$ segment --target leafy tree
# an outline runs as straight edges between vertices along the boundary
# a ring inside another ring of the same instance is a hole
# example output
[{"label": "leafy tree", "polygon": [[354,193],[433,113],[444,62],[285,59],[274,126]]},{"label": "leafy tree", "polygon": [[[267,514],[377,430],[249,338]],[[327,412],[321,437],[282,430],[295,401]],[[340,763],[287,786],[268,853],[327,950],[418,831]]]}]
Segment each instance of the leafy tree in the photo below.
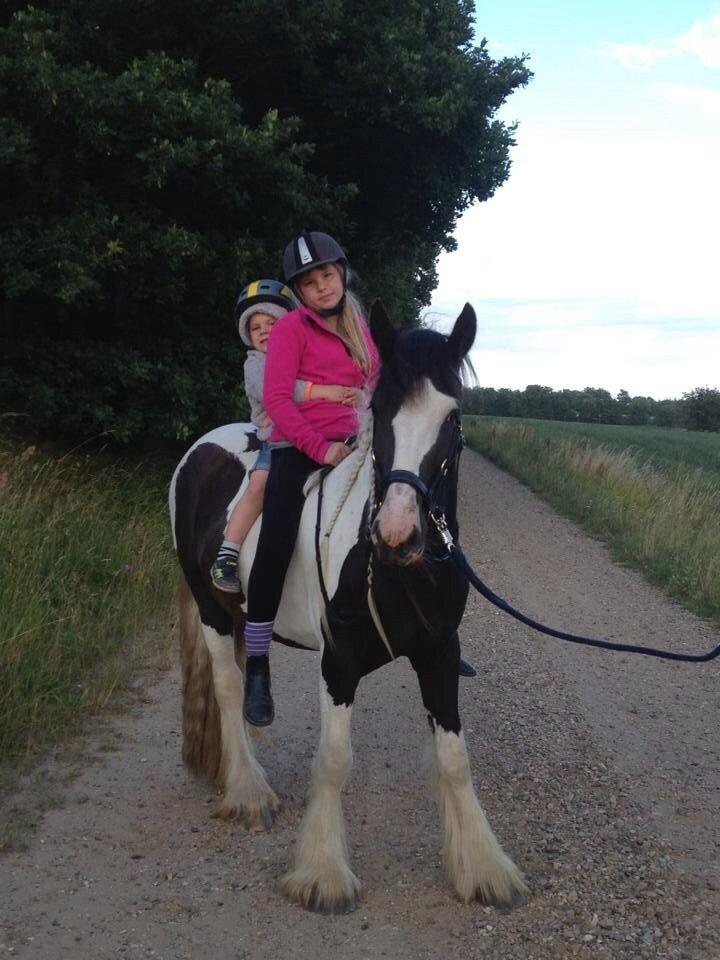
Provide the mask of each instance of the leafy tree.
[{"label": "leafy tree", "polygon": [[720,390],[708,387],[700,387],[683,394],[682,403],[687,427],[692,430],[715,431],[720,431]]},{"label": "leafy tree", "polygon": [[[67,33],[77,39],[78,55],[115,74],[149,50],[162,50],[175,59],[192,61],[200,78],[226,79],[252,128],[274,109],[280,118],[301,118],[303,138],[315,146],[308,169],[334,186],[353,185],[355,193],[347,202],[347,228],[341,232],[368,295],[382,295],[392,315],[413,322],[436,286],[435,265],[439,252],[456,248],[453,232],[458,216],[474,201],[487,199],[508,177],[514,129],[493,118],[510,94],[530,79],[525,56],[494,60],[474,38],[474,4],[469,0],[313,0],[300,4],[279,0],[201,0],[195,3],[156,4],[147,0],[49,0],[46,6],[57,11]],[[294,230],[334,226],[320,206],[294,216]]]},{"label": "leafy tree", "polygon": [[143,0],[39,0],[37,9],[6,1],[0,7],[0,170],[4,185],[0,242],[0,406],[31,415],[35,426],[76,435],[110,429],[118,436],[185,436],[242,413],[239,380],[243,352],[229,324],[233,299],[249,276],[276,274],[283,245],[298,229],[323,228],[337,234],[347,247],[367,295],[382,295],[395,315],[412,324],[434,288],[437,253],[455,247],[452,232],[459,215],[470,203],[489,197],[508,175],[513,129],[494,119],[499,106],[530,77],[524,57],[493,60],[473,39],[473,4],[464,0],[308,0],[304,5],[274,0],[200,0],[192,4]]},{"label": "leafy tree", "polygon": [[[343,197],[304,169],[312,148],[295,140],[299,124],[269,111],[252,130],[244,124],[226,81],[197,79],[193,65],[154,51],[130,62],[115,76],[88,62],[77,63],[67,40],[48,15],[32,10],[18,14],[1,36],[0,92],[6,117],[0,149],[5,185],[2,219],[11,226],[0,237],[0,276],[7,300],[13,303],[28,296],[53,303],[64,335],[69,327],[84,333],[94,326],[100,308],[104,325],[128,338],[128,327],[139,326],[143,340],[149,336],[148,324],[167,335],[169,321],[186,319],[214,330],[245,275],[275,254],[295,219],[317,209],[335,221],[334,202]],[[40,314],[40,328],[46,330],[46,315]]]}]

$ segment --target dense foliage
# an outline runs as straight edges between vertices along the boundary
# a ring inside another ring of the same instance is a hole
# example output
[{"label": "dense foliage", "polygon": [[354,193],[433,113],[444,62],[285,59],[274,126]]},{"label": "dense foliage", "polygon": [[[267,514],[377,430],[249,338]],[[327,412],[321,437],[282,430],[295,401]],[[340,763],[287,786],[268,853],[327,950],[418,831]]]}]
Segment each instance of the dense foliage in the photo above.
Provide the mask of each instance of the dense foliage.
[{"label": "dense foliage", "polygon": [[458,216],[471,202],[488,198],[507,176],[513,129],[493,119],[504,100],[530,77],[523,57],[495,61],[473,41],[473,4],[464,0],[381,2],[369,0],[309,0],[304,5],[280,0],[201,0],[193,4],[161,4],[148,0],[46,0],[34,8],[6,2],[0,8],[0,170],[4,187],[0,210],[1,407],[30,417],[34,428],[81,436],[107,430],[119,437],[184,437],[239,415],[241,351],[229,321],[234,295],[253,276],[276,274],[284,242],[300,229],[325,228],[346,244],[366,295],[381,295],[394,315],[412,323],[434,287],[437,253],[454,247],[452,232]]},{"label": "dense foliage", "polygon": [[684,394],[682,399],[666,399],[658,401],[651,397],[639,396],[632,397],[623,389],[614,398],[607,390],[587,387],[583,391],[566,389],[558,391],[546,386],[529,385],[523,391],[504,388],[473,387],[466,390],[463,405],[463,413],[508,417],[522,417],[545,420],[592,423],[681,427],[700,430],[720,431],[720,391],[706,387]]}]

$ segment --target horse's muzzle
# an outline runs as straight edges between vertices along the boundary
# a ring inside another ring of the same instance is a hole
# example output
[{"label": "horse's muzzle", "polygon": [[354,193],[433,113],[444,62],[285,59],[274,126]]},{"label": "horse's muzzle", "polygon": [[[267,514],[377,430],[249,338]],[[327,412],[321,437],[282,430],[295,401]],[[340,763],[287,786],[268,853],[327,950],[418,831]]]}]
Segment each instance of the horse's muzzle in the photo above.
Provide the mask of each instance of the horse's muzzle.
[{"label": "horse's muzzle", "polygon": [[425,536],[423,531],[415,526],[408,537],[402,542],[390,545],[381,535],[377,518],[371,527],[371,540],[376,558],[381,564],[399,566],[410,566],[420,563],[423,557]]}]

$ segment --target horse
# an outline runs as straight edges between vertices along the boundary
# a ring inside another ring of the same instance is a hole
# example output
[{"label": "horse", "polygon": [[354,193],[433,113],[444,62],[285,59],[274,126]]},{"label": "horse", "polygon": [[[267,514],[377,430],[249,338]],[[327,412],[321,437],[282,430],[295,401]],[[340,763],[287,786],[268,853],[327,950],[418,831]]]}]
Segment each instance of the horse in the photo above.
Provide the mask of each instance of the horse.
[{"label": "horse", "polygon": [[[286,897],[316,912],[341,913],[355,909],[361,884],[349,865],[340,792],[351,770],[351,714],[359,680],[395,657],[407,656],[416,673],[433,740],[433,778],[444,835],[443,862],[448,878],[461,900],[508,906],[522,901],[526,888],[522,874],[497,841],[475,794],[458,707],[459,626],[468,594],[468,582],[440,555],[438,513],[455,539],[459,535],[456,511],[459,454],[463,443],[459,411],[462,392],[462,369],[476,333],[475,312],[467,303],[447,336],[426,328],[396,331],[379,302],[370,312],[370,328],[383,364],[356,450],[331,471],[312,475],[306,486],[306,503],[275,626],[274,641],[320,651],[320,731],[306,809],[300,826],[292,865],[279,884]],[[216,591],[208,575],[230,513],[243,489],[258,446],[253,425],[233,424],[211,431],[192,446],[177,467],[170,486],[170,502],[175,544],[181,568],[181,642],[183,673],[183,760],[191,770],[216,780],[223,792],[216,816],[238,819],[248,828],[269,828],[279,802],[254,751],[243,716],[243,597]],[[240,551],[239,574],[245,590],[260,527],[257,522]]]}]

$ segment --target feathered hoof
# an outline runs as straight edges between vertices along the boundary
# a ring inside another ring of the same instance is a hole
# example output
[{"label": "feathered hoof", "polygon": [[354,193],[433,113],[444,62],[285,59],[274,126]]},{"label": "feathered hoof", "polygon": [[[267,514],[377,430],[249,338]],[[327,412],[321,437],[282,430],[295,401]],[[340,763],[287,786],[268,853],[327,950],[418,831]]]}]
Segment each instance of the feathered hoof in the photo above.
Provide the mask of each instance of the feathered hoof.
[{"label": "feathered hoof", "polygon": [[496,869],[488,873],[469,888],[457,889],[460,896],[467,902],[474,900],[478,901],[487,906],[493,906],[502,910],[509,911],[523,904],[528,890],[521,873],[508,857],[503,856],[504,864],[504,869]]},{"label": "feathered hoof", "polygon": [[523,885],[523,889],[516,889],[512,891],[509,899],[500,899],[495,895],[488,896],[484,891],[477,890],[475,899],[487,906],[493,906],[503,913],[508,913],[515,909],[524,905],[526,900],[527,888]]},{"label": "feathered hoof", "polygon": [[212,817],[226,821],[235,820],[244,828],[251,832],[263,832],[272,828],[274,817],[280,806],[278,798],[274,794],[263,804],[250,807],[229,802],[223,800],[214,812]]},{"label": "feathered hoof", "polygon": [[305,884],[292,872],[282,878],[279,885],[282,893],[287,897],[311,912],[327,915],[339,915],[351,913],[357,909],[357,899],[360,889],[360,883],[349,870],[349,878],[346,878],[349,889],[330,889],[333,885],[327,882]]},{"label": "feathered hoof", "polygon": [[357,901],[355,897],[336,900],[328,903],[315,887],[305,907],[311,912],[327,915],[340,915],[354,912],[357,908]]}]

